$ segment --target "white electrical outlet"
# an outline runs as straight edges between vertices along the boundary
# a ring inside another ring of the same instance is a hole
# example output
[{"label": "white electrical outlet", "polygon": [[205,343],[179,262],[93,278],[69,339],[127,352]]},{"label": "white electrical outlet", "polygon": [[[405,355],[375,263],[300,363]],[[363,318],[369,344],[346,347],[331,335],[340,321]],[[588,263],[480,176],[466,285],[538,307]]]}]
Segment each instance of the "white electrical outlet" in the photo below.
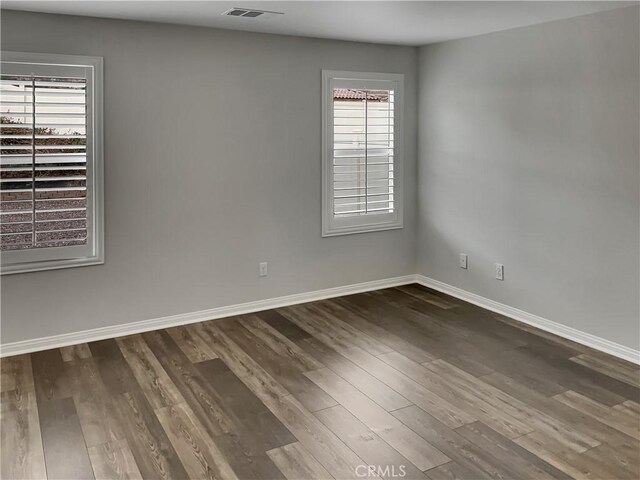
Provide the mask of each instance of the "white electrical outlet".
[{"label": "white electrical outlet", "polygon": [[260,277],[264,277],[268,275],[268,263],[266,262],[263,262],[259,263],[259,275]]},{"label": "white electrical outlet", "polygon": [[459,258],[459,264],[460,268],[465,269],[467,269],[467,255],[463,253],[460,253]]},{"label": "white electrical outlet", "polygon": [[504,265],[497,263],[495,263],[495,278],[502,281],[503,279],[504,281]]}]

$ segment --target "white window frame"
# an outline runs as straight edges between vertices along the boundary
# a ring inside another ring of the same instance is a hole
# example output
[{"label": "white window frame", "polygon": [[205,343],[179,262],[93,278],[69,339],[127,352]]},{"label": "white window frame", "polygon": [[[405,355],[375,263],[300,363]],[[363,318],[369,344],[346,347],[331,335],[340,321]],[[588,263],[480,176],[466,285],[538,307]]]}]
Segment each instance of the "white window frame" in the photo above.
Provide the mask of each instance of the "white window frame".
[{"label": "white window frame", "polygon": [[[322,233],[322,237],[397,229],[403,228],[404,178],[403,169],[403,121],[404,75],[400,74],[322,70]],[[342,218],[336,218],[333,213],[333,140],[333,88],[394,89],[394,213],[369,214]]]},{"label": "white window frame", "polygon": [[32,249],[5,251],[0,253],[2,275],[102,264],[104,263],[104,248],[103,125],[103,57],[13,52],[2,51],[0,61],[4,64],[12,64],[10,74],[58,74],[62,76],[74,72],[84,72],[87,80],[87,147],[86,152],[87,174],[87,244],[78,246],[48,247]]}]

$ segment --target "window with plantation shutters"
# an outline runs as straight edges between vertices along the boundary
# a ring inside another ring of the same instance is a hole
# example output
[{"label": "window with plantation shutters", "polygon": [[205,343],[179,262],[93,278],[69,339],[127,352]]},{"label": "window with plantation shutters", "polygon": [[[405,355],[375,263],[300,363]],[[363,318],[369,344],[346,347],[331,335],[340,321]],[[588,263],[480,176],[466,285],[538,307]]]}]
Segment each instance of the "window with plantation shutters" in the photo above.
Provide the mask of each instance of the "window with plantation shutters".
[{"label": "window with plantation shutters", "polygon": [[402,228],[401,112],[402,102],[403,76],[398,74],[364,73],[323,71],[323,235],[327,236]]},{"label": "window with plantation shutters", "polygon": [[0,248],[2,259],[2,273],[19,273],[38,270],[102,263],[102,208],[101,185],[102,180],[101,83],[101,58],[3,52],[0,70]]}]

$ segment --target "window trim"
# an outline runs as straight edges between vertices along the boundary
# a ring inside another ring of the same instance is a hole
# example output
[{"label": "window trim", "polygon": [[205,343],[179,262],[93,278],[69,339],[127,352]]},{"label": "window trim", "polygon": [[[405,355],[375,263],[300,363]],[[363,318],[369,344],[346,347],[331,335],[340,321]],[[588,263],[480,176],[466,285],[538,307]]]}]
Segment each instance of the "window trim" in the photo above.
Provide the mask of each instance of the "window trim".
[{"label": "window trim", "polygon": [[[88,208],[87,216],[91,215],[92,235],[90,249],[90,255],[80,257],[60,258],[48,260],[39,258],[32,261],[17,260],[10,263],[6,262],[6,257],[21,257],[28,256],[27,251],[10,251],[0,253],[2,260],[0,272],[3,275],[104,264],[104,172],[103,151],[104,147],[103,136],[103,57],[2,51],[1,58],[2,63],[30,64],[65,67],[76,67],[87,68],[92,71],[89,80],[91,91],[91,127],[92,133],[91,166],[87,165],[87,178],[91,167],[92,189],[91,204]],[[55,247],[51,248],[42,248],[42,252],[54,250],[73,252],[75,247]],[[27,255],[10,255],[14,253],[23,253]]]},{"label": "window trim", "polygon": [[[398,229],[403,228],[404,180],[403,160],[404,134],[403,122],[404,102],[404,74],[322,70],[322,236],[326,237]],[[333,146],[333,97],[330,93],[336,80],[344,84],[348,83],[361,88],[380,88],[382,83],[388,89],[390,81],[394,83],[394,198],[394,213],[372,214],[336,219],[333,214],[333,190],[332,186]]]}]

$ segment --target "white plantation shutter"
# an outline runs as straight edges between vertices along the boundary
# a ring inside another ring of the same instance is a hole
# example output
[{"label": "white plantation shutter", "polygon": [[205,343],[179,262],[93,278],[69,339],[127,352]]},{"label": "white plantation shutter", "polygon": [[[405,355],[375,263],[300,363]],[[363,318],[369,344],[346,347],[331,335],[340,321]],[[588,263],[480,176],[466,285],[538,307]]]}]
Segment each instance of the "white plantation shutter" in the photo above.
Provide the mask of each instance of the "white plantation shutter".
[{"label": "white plantation shutter", "polygon": [[[42,61],[45,56],[3,53],[0,81],[0,248],[2,254],[2,274],[96,263],[101,263],[101,210],[100,185],[101,179],[100,136],[96,134],[97,105],[96,98],[96,62],[86,65],[77,65],[77,57],[55,56],[54,61]],[[73,58],[73,64],[56,63],[67,58]]]},{"label": "white plantation shutter", "polygon": [[323,76],[324,118],[324,136],[323,171],[324,175],[323,232],[324,236],[397,228],[402,227],[402,211],[400,147],[400,101],[402,94],[402,75],[368,74],[324,71]]},{"label": "white plantation shutter", "polygon": [[374,90],[333,88],[333,142],[334,146],[333,155],[333,212],[334,216],[350,216],[367,214],[377,212],[393,212],[394,176],[394,90]]},{"label": "white plantation shutter", "polygon": [[86,78],[20,76],[1,74],[0,79],[0,102],[2,106],[0,129],[2,130],[0,187],[3,195],[0,234],[0,250],[11,250],[87,244],[86,163]]}]

